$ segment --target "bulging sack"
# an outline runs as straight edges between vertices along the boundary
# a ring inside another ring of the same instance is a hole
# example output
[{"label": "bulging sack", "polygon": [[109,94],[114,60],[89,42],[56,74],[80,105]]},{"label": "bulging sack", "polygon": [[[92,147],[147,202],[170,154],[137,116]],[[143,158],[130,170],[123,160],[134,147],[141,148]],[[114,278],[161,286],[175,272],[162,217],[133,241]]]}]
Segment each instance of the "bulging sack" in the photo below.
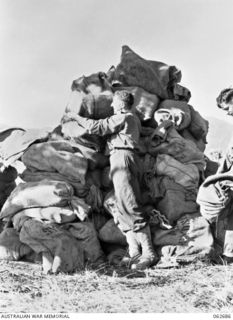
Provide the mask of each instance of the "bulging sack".
[{"label": "bulging sack", "polygon": [[166,154],[171,156],[178,161],[185,164],[189,164],[193,163],[197,166],[200,172],[204,170],[205,164],[204,155],[199,149],[195,143],[189,139],[185,139],[179,134],[170,121],[165,121],[156,128],[149,144],[148,151],[151,155],[155,156],[158,154]]},{"label": "bulging sack", "polygon": [[201,151],[203,154],[204,152],[205,151],[207,142],[203,140],[203,138],[197,140],[191,133],[188,129],[185,129],[178,133],[184,138],[184,139],[192,142],[192,146],[194,142],[195,146],[199,149],[197,150]]},{"label": "bulging sack", "polygon": [[183,101],[189,102],[189,101],[191,97],[191,93],[189,89],[179,84],[175,84],[172,88],[172,90],[170,98],[174,100]]},{"label": "bulging sack", "polygon": [[191,122],[188,128],[188,129],[194,137],[198,140],[203,139],[203,140],[206,144],[206,137],[208,132],[209,126],[209,122],[202,117],[199,112],[194,109],[190,104],[189,106],[191,114]]},{"label": "bulging sack", "polygon": [[196,192],[192,190],[188,190],[180,185],[176,183],[170,177],[164,176],[160,178],[158,183],[159,189],[160,199],[157,204],[157,208],[162,214],[166,216],[171,225],[174,225],[179,218],[188,213],[193,213],[197,212],[198,208],[196,201]]},{"label": "bulging sack", "polygon": [[74,190],[74,195],[82,198],[86,196],[87,195],[89,191],[89,187],[87,184],[83,185],[79,179],[71,179],[68,177],[60,174],[56,172],[39,171],[35,169],[31,168],[26,168],[28,169],[24,170],[22,174],[20,174],[20,177],[23,181],[28,182],[39,182],[46,179],[47,180],[59,181],[63,181],[72,186]]},{"label": "bulging sack", "polygon": [[181,78],[181,71],[174,66],[169,66],[164,63],[157,61],[146,60],[141,57],[132,50],[127,46],[123,46],[122,49],[121,60],[114,71],[111,74],[111,82],[117,81],[123,86],[135,86],[140,87],[152,94],[158,95],[161,99],[166,99],[169,97],[169,93],[170,89],[175,83],[180,82]]},{"label": "bulging sack", "polygon": [[48,207],[46,208],[29,208],[21,211],[14,215],[12,219],[12,222],[15,230],[20,231],[25,221],[29,219],[33,219],[43,221],[47,223],[49,223],[48,222],[61,224],[75,221],[77,219],[77,215],[73,209],[69,207],[59,208],[61,207]]},{"label": "bulging sack", "polygon": [[0,163],[1,161],[0,167],[3,163],[5,167],[7,167],[12,164],[21,157],[24,151],[32,144],[36,141],[40,140],[44,140],[48,139],[49,133],[49,129],[30,129],[26,130],[19,128],[9,128],[8,130],[0,131]]},{"label": "bulging sack", "polygon": [[68,146],[69,151],[63,150],[63,145],[65,145],[65,149],[67,149],[67,145],[62,141],[59,148],[58,142],[47,142],[34,144],[28,148],[21,158],[26,167],[34,168],[40,171],[54,172],[60,174],[69,179],[72,179],[85,185],[85,178],[88,164],[87,161],[81,153],[82,152],[75,152],[69,144]]},{"label": "bulging sack", "polygon": [[160,104],[158,110],[155,112],[154,117],[157,123],[159,124],[163,121],[165,120],[169,120],[173,121],[177,130],[182,130],[186,128],[190,125],[191,121],[191,115],[189,107],[187,103],[183,101],[167,100],[163,100]]},{"label": "bulging sack", "polygon": [[0,260],[16,261],[32,253],[32,249],[28,246],[20,241],[18,232],[15,229],[11,228],[6,228],[1,232],[0,237]]},{"label": "bulging sack", "polygon": [[102,92],[107,90],[111,90],[111,85],[108,81],[106,73],[100,71],[87,76],[84,75],[80,77],[72,82],[71,90],[74,91],[81,92],[86,94],[90,93],[94,94],[98,94]]},{"label": "bulging sack", "polygon": [[68,104],[65,109],[65,113],[69,112],[73,112],[79,115],[90,118],[98,120],[99,119],[103,119],[112,115],[113,113],[113,109],[111,105],[113,97],[113,93],[110,84],[107,79],[107,75],[103,72],[99,72],[88,76],[83,76],[73,81],[71,89],[72,90]]},{"label": "bulging sack", "polygon": [[105,91],[97,95],[91,94],[86,95],[83,99],[83,100],[79,114],[84,117],[85,117],[97,120],[102,119],[109,117],[114,114],[113,113],[113,109],[111,106],[113,98],[113,93],[110,91]]},{"label": "bulging sack", "polygon": [[114,219],[110,219],[110,220],[106,222],[104,226],[99,230],[99,239],[104,242],[111,243],[113,243],[121,245],[127,245],[126,238],[125,236],[120,229],[119,229],[114,221]]},{"label": "bulging sack", "polygon": [[179,184],[184,187],[184,188],[189,189],[197,190],[199,183],[199,175],[198,168],[193,164],[183,164],[178,161],[172,157],[168,155],[163,154],[159,154],[157,157],[156,162],[156,171],[157,175],[167,176],[172,179],[178,184]]},{"label": "bulging sack", "polygon": [[177,225],[173,229],[169,230],[162,230],[155,232],[153,241],[155,245],[160,247],[161,254],[161,258],[159,263],[157,266],[161,268],[163,267],[170,266],[179,265],[179,263],[189,263],[195,261],[199,259],[203,261],[208,261],[216,256],[214,245],[214,239],[211,231],[210,226],[206,220],[198,213],[191,214],[187,214],[182,217],[177,221]]},{"label": "bulging sack", "polygon": [[65,272],[72,272],[76,270],[84,270],[84,254],[83,249],[78,242],[68,231],[64,230],[58,225],[50,223],[46,223],[32,219],[28,219],[23,225],[20,232],[20,241],[28,245],[31,249],[37,253],[43,253],[43,270],[45,273],[52,272],[50,273]]},{"label": "bulging sack", "polygon": [[150,93],[141,88],[137,87],[118,87],[115,89],[120,90],[125,90],[133,94],[134,98],[134,103],[132,107],[133,111],[134,109],[136,113],[137,114],[141,121],[146,121],[152,118],[154,113],[158,106],[160,100],[157,95],[153,94]]},{"label": "bulging sack", "polygon": [[88,165],[89,169],[93,170],[96,168],[102,168],[106,167],[109,163],[108,157],[103,154],[103,148],[105,145],[105,141],[103,138],[96,135],[88,135],[82,136],[83,130],[76,121],[70,121],[62,124],[62,132],[65,138],[69,140],[72,145],[79,150],[88,161]]},{"label": "bulging sack", "polygon": [[36,207],[41,207],[58,206],[63,207],[67,206],[70,202],[73,196],[73,188],[69,184],[59,181],[44,180],[37,182],[21,183],[15,188],[6,201],[3,206],[0,215],[0,219],[9,219],[15,214],[20,211],[24,209]]},{"label": "bulging sack", "polygon": [[71,223],[66,226],[67,230],[78,240],[79,244],[83,249],[84,253],[84,261],[87,263],[96,264],[100,264],[104,262],[105,258],[104,254],[100,245],[99,239],[98,238],[97,233],[92,222],[82,222],[78,223]]},{"label": "bulging sack", "polygon": [[69,112],[71,112],[75,113],[80,114],[81,109],[84,96],[87,95],[83,92],[81,91],[77,91],[75,90],[71,92],[69,100],[65,110],[65,114]]},{"label": "bulging sack", "polygon": [[209,223],[201,216],[199,212],[191,214],[186,214],[177,220],[175,227],[169,230],[165,230],[159,229],[155,230],[153,240],[154,245],[159,246],[173,245],[174,246],[183,246],[184,251],[188,254],[195,251],[209,251],[213,248],[214,240],[211,231]]}]

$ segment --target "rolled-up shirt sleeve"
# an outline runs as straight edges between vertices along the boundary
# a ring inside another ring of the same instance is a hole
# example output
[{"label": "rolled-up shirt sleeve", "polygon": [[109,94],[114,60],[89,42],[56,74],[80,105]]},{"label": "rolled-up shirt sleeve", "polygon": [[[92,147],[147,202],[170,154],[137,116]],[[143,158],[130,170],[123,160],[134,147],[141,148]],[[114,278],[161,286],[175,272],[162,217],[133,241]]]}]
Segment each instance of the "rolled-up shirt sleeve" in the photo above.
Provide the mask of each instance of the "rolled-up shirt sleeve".
[{"label": "rolled-up shirt sleeve", "polygon": [[78,115],[72,116],[72,120],[75,120],[80,126],[84,128],[87,134],[94,134],[102,136],[116,133],[120,131],[124,125],[125,121],[125,116],[124,114],[120,114],[118,115],[114,115],[106,119],[94,120],[82,117]]}]

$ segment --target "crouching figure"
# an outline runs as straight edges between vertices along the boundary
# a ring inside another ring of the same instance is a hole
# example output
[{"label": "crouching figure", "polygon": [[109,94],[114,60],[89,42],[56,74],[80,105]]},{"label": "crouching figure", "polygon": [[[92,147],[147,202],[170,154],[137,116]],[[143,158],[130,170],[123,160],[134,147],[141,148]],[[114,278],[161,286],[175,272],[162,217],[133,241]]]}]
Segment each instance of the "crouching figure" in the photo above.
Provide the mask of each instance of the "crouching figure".
[{"label": "crouching figure", "polygon": [[[200,213],[208,220],[211,225],[216,225],[219,219],[224,219],[224,228],[223,259],[226,263],[233,263],[233,136],[232,136],[226,153],[218,169],[217,173],[208,177],[201,186],[198,193],[197,201],[200,206]],[[221,92],[217,99],[218,107],[226,111],[229,116],[233,116],[233,89],[226,89]]]}]

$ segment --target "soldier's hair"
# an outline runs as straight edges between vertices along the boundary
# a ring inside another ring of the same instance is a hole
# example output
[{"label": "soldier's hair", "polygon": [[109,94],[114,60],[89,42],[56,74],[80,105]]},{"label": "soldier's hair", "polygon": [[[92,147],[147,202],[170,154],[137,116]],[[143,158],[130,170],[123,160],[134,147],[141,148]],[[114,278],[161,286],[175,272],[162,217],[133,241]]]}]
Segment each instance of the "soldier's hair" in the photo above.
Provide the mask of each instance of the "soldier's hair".
[{"label": "soldier's hair", "polygon": [[229,88],[223,89],[220,93],[216,100],[217,101],[217,105],[218,107],[223,109],[225,106],[225,105],[229,103],[233,96],[233,88],[231,87]]},{"label": "soldier's hair", "polygon": [[114,95],[118,97],[121,101],[123,101],[128,109],[132,109],[131,108],[134,102],[134,97],[131,93],[126,90],[121,90],[123,91],[116,91]]}]

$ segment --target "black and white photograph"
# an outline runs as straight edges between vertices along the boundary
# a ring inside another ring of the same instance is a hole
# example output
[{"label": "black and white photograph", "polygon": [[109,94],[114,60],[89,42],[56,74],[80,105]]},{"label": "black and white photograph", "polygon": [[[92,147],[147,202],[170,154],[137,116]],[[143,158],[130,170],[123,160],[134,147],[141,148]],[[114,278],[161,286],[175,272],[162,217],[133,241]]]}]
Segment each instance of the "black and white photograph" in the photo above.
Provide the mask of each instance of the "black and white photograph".
[{"label": "black and white photograph", "polygon": [[146,319],[230,319],[233,315],[233,37],[233,0],[0,0],[0,318],[5,319],[76,319],[80,317],[104,320],[111,316]]}]

